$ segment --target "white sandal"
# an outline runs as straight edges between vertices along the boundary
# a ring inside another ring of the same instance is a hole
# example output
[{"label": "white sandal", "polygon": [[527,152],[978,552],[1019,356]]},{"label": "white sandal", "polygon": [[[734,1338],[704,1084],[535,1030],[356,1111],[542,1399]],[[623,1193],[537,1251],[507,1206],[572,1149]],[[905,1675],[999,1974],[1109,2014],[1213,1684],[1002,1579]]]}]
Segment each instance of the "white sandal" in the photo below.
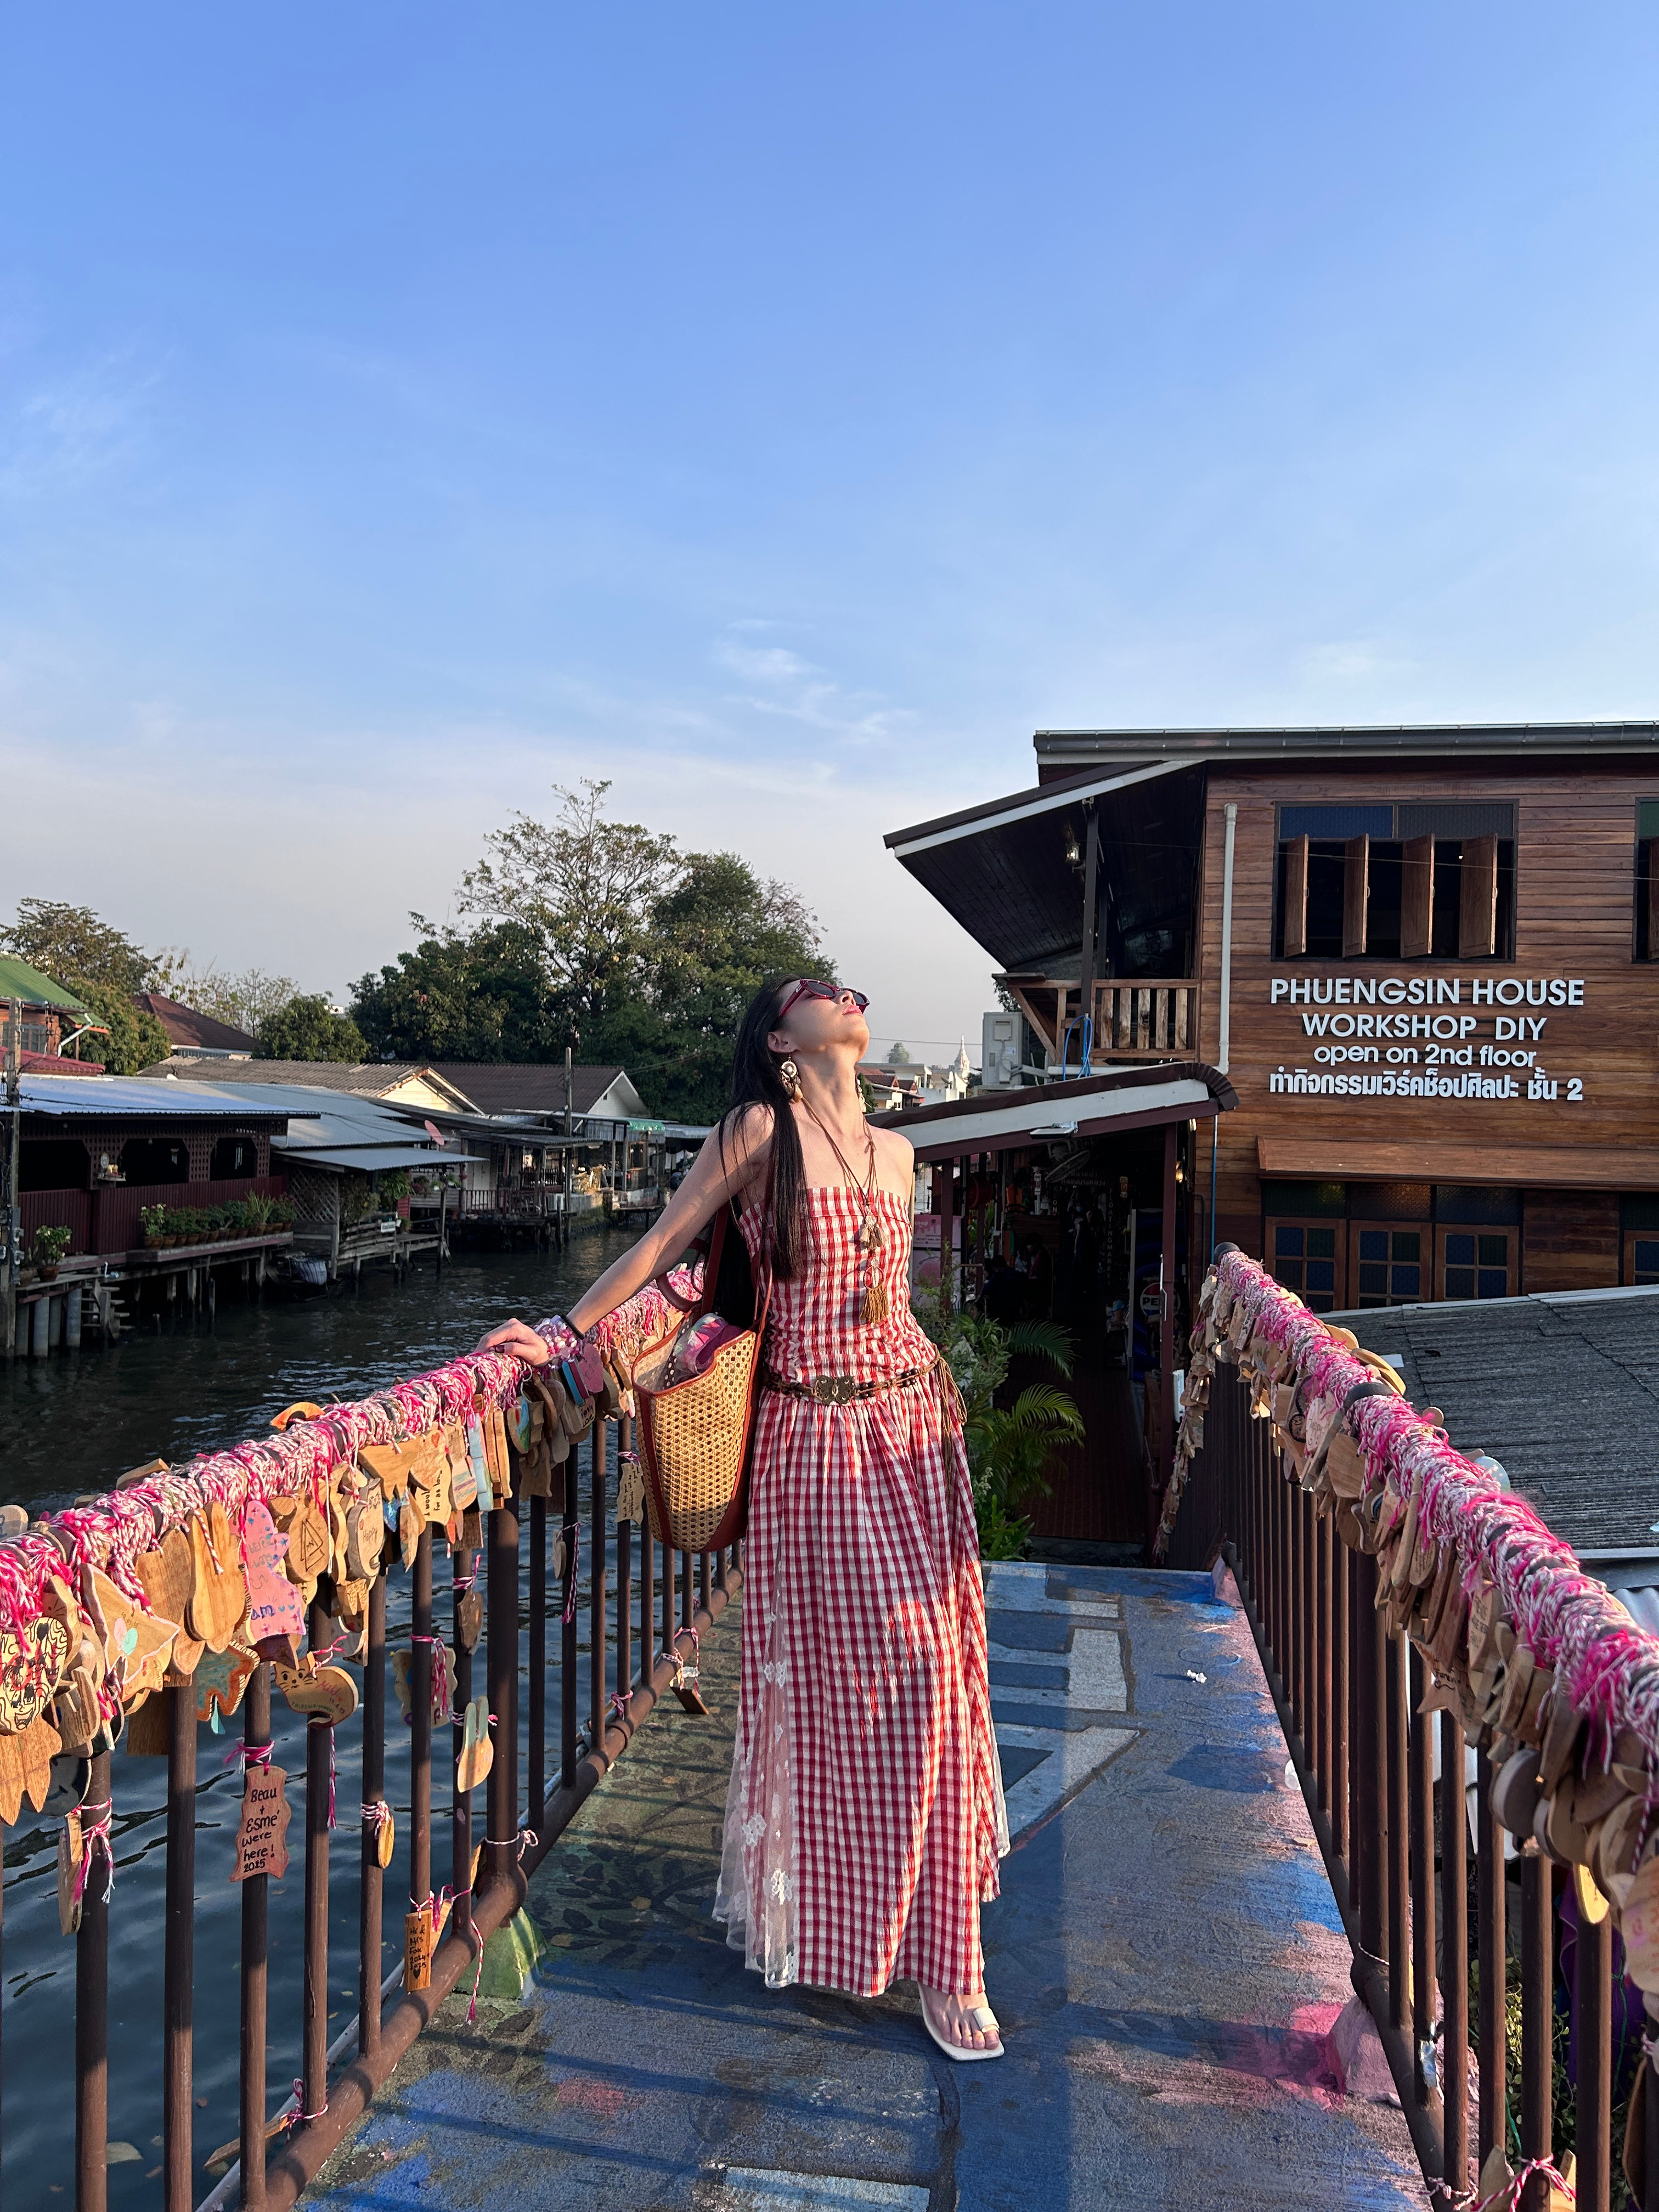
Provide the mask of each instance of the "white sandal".
[{"label": "white sandal", "polygon": [[994,2045],[979,2049],[954,2043],[935,2027],[929,2012],[925,1994],[921,1998],[923,2023],[934,2043],[951,2058],[959,2063],[997,2059],[1005,2055],[1005,2047],[1000,2039],[1000,2023],[988,2004],[978,2005],[965,2014],[965,2023],[978,2033],[995,2034],[999,2039]]}]

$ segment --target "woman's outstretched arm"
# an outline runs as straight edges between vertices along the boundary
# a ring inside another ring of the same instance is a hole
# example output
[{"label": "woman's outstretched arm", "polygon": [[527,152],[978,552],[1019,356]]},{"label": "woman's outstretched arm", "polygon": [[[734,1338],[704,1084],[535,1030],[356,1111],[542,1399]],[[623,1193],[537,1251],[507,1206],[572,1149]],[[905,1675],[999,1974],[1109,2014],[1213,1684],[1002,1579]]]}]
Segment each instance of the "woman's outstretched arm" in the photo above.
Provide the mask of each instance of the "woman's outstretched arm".
[{"label": "woman's outstretched arm", "polygon": [[[655,1223],[585,1291],[568,1315],[574,1328],[584,1334],[669,1267],[713,1218],[718,1208],[749,1183],[764,1159],[771,1137],[772,1109],[755,1105],[723,1132],[718,1127],[705,1141],[690,1171]],[[538,1366],[549,1358],[548,1344],[531,1327],[516,1318],[488,1333],[476,1349],[503,1351]]]}]

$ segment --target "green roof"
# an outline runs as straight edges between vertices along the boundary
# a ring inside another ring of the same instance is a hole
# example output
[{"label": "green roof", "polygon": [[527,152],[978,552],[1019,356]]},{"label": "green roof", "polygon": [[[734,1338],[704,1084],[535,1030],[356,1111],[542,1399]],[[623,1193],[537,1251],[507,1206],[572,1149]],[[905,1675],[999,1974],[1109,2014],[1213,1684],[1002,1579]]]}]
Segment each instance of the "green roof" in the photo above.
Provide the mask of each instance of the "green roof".
[{"label": "green roof", "polygon": [[0,954],[0,1001],[15,998],[32,1005],[55,1007],[93,1019],[93,1012],[45,974],[15,957]]}]

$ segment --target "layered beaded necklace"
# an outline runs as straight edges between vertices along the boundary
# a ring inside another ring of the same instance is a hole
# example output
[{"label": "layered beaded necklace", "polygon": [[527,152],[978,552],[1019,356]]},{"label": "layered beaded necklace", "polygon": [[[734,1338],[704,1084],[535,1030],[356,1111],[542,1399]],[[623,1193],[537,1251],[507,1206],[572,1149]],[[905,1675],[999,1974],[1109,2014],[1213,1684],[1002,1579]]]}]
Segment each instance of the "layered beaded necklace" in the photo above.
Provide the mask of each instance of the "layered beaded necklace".
[{"label": "layered beaded necklace", "polygon": [[836,1139],[803,1093],[800,1100],[833,1150],[849,1188],[859,1203],[860,1218],[854,1241],[864,1261],[860,1321],[870,1325],[889,1318],[889,1299],[886,1287],[878,1273],[878,1257],[885,1245],[885,1235],[875,1206],[878,1172],[873,1136],[866,1122],[864,1131],[867,1152],[867,1173],[861,1182]]}]

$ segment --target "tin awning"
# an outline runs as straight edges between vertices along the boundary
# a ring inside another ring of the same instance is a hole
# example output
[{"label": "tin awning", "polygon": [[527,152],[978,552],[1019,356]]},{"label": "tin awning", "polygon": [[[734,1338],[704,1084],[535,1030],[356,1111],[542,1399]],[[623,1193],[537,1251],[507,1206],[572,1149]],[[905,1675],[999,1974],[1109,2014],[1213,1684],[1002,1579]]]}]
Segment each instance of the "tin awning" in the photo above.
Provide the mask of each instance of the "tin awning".
[{"label": "tin awning", "polygon": [[897,1109],[869,1116],[872,1125],[893,1128],[911,1139],[919,1162],[1007,1149],[1212,1117],[1236,1106],[1237,1096],[1224,1077],[1200,1062],[1125,1068],[1085,1079],[1023,1090],[976,1094],[966,1099],[921,1109]]}]

